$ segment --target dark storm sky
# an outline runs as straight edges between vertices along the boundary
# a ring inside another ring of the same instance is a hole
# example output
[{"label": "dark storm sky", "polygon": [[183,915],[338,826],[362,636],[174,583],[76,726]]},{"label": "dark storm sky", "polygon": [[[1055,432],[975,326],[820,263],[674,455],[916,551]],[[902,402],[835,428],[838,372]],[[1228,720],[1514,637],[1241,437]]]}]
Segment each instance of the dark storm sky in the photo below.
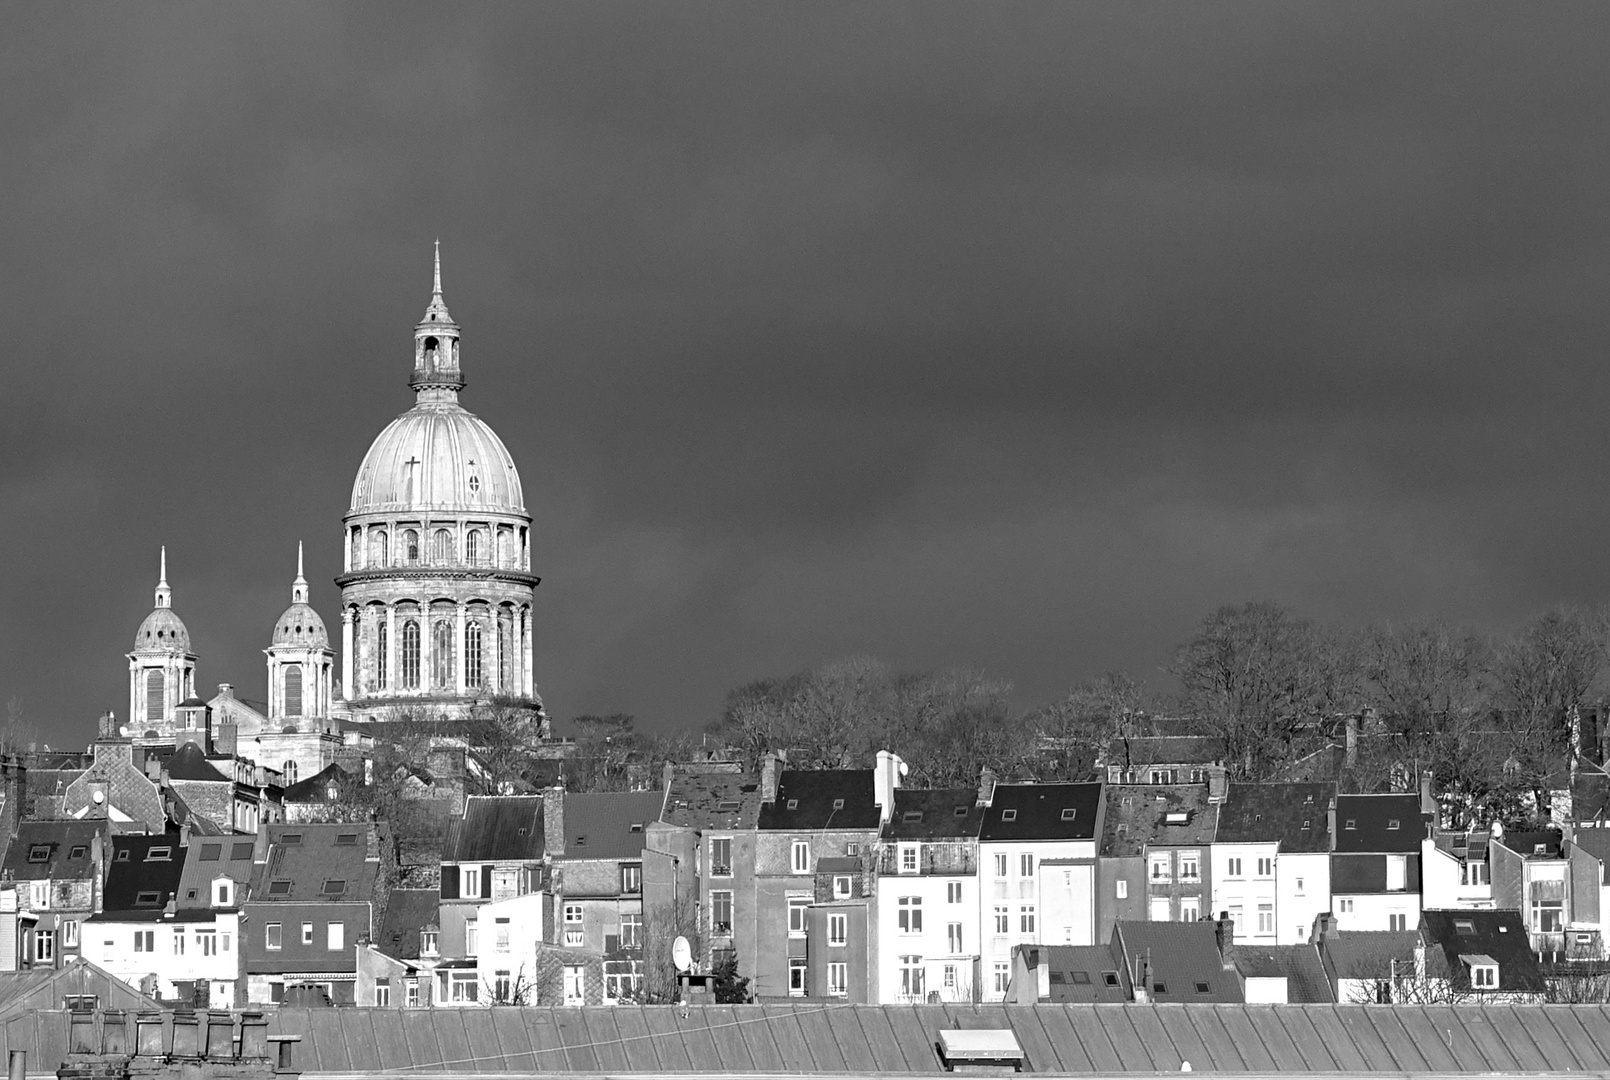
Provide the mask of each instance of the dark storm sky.
[{"label": "dark storm sky", "polygon": [[152,600],[159,544],[200,658],[200,684],[263,697],[264,648],[305,540],[315,603],[335,631],[340,530],[357,465],[374,434],[407,405],[412,326],[428,301],[431,240],[442,238],[446,300],[464,329],[465,405],[492,423],[513,452],[536,523],[540,683],[552,713],[626,710],[655,725],[707,721],[730,685],[861,652],[913,670],[972,664],[1014,682],[1026,708],[1109,666],[1151,678],[1202,615],[1221,602],[1274,598],[1320,619],[1356,622],[1436,614],[1499,629],[1554,603],[1610,599],[1607,391],[1610,387],[1610,10],[1601,4],[584,5],[560,6],[10,5],[0,45],[0,316],[6,381],[0,439],[0,688],[57,744],[82,744],[102,708],[127,714],[126,651]]}]

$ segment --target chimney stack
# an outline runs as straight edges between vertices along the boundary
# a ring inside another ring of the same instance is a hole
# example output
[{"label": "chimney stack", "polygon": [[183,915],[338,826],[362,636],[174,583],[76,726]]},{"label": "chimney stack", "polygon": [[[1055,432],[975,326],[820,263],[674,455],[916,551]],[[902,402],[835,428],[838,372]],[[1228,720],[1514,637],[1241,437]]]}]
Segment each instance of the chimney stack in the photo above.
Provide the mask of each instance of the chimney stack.
[{"label": "chimney stack", "polygon": [[1142,1004],[1151,1002],[1151,965],[1148,951],[1139,958],[1136,963],[1137,971],[1133,983],[1133,999],[1135,1003]]},{"label": "chimney stack", "polygon": [[992,768],[986,765],[981,768],[977,796],[977,804],[981,806],[989,806],[992,802],[994,791],[997,781],[996,774]]},{"label": "chimney stack", "polygon": [[1228,777],[1226,765],[1221,761],[1215,761],[1206,767],[1208,786],[1208,800],[1210,804],[1221,804],[1226,801],[1228,792]]},{"label": "chimney stack", "polygon": [[565,834],[564,811],[565,788],[557,785],[543,789],[543,809],[544,853],[550,857],[562,857],[565,853]]},{"label": "chimney stack", "polygon": [[778,777],[779,768],[777,754],[769,752],[762,756],[761,766],[760,795],[763,803],[775,803],[777,797]]},{"label": "chimney stack", "polygon": [[876,765],[874,773],[874,800],[880,812],[880,822],[886,825],[892,816],[895,790],[899,788],[902,777],[907,770],[907,766],[899,756],[886,750],[879,750],[876,756]]},{"label": "chimney stack", "polygon": [[1215,935],[1217,947],[1223,961],[1228,965],[1230,961],[1231,951],[1234,945],[1235,927],[1234,921],[1227,912],[1221,912],[1220,918],[1215,922],[1216,931]]},{"label": "chimney stack", "polygon": [[1356,762],[1359,733],[1359,716],[1355,713],[1350,713],[1345,720],[1345,738],[1344,769],[1351,770],[1356,766]]}]

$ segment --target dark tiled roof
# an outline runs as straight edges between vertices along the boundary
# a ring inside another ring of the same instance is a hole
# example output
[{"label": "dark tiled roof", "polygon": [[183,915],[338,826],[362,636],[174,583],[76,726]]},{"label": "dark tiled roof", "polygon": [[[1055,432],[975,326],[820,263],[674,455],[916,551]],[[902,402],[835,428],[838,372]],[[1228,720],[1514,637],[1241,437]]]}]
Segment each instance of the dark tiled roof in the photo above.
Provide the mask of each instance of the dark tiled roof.
[{"label": "dark tiled roof", "polygon": [[1104,760],[1105,764],[1136,768],[1152,765],[1204,765],[1224,760],[1224,745],[1222,740],[1215,736],[1185,735],[1160,735],[1156,736],[1142,736],[1116,740],[1108,747]]},{"label": "dark tiled roof", "polygon": [[1486,910],[1429,909],[1422,912],[1421,933],[1427,948],[1427,974],[1434,977],[1447,977],[1455,990],[1470,991],[1469,966],[1463,957],[1477,955],[1489,957],[1498,964],[1499,992],[1540,992],[1546,988],[1536,955],[1531,949],[1526,927],[1518,911],[1502,909]]},{"label": "dark tiled roof", "polygon": [[127,836],[112,837],[112,860],[104,887],[104,917],[126,919],[132,917],[156,919],[161,917],[165,904],[176,896],[183,870],[185,853],[177,835]]},{"label": "dark tiled roof", "polygon": [[760,829],[769,831],[856,830],[879,829],[880,813],[874,801],[873,769],[793,770],[785,769],[780,772],[776,802],[761,807],[758,823]]},{"label": "dark tiled roof", "polygon": [[692,772],[678,766],[673,772],[660,819],[668,824],[697,829],[747,830],[757,828],[761,807],[759,776],[752,774],[726,772]]},{"label": "dark tiled roof", "polygon": [[1405,962],[1413,964],[1419,937],[1418,931],[1345,931],[1323,943],[1322,952],[1329,973],[1337,979],[1382,979],[1391,977],[1394,960],[1401,966]]},{"label": "dark tiled roof", "polygon": [[228,782],[229,778],[209,761],[199,745],[188,741],[167,760],[166,767],[169,779],[176,780],[218,782]]},{"label": "dark tiled roof", "polygon": [[1554,828],[1534,831],[1507,831],[1493,842],[1501,844],[1513,852],[1525,858],[1536,858],[1557,859],[1562,857],[1563,839],[1561,831]]},{"label": "dark tiled roof", "polygon": [[1604,883],[1610,883],[1610,827],[1595,827],[1593,828],[1578,828],[1573,832],[1572,845],[1599,859],[1601,863]]},{"label": "dark tiled roof", "polygon": [[200,835],[221,835],[225,832],[220,825],[201,815],[197,814],[185,799],[174,789],[168,787],[165,791],[165,801],[168,817],[177,826],[189,825],[193,834]]},{"label": "dark tiled roof", "polygon": [[4,876],[17,880],[86,880],[99,877],[100,868],[91,858],[94,835],[108,833],[108,822],[103,819],[96,821],[25,821],[18,824],[3,863]]},{"label": "dark tiled roof", "polygon": [[1128,999],[1123,980],[1118,978],[1115,985],[1108,985],[1105,973],[1117,973],[1122,965],[1114,960],[1110,948],[1106,946],[1026,946],[1039,949],[1040,962],[1049,968],[1048,1001],[1054,1003],[1089,1002],[1124,1002]]},{"label": "dark tiled roof", "polygon": [[1368,795],[1351,794],[1337,796],[1337,818],[1335,850],[1339,852],[1403,853],[1420,851],[1421,842],[1427,835],[1426,823],[1421,813],[1420,800],[1418,794],[1382,794]]},{"label": "dark tiled roof", "polygon": [[384,922],[375,944],[382,953],[400,960],[416,960],[420,954],[419,932],[428,926],[439,926],[439,894],[437,889],[395,889],[389,894]]},{"label": "dark tiled roof", "polygon": [[991,804],[985,812],[979,839],[986,841],[1038,840],[1095,840],[1103,786],[1098,783],[1070,784],[996,784]]},{"label": "dark tiled roof", "polygon": [[1148,845],[1162,847],[1207,845],[1214,840],[1219,807],[1209,804],[1206,785],[1108,785],[1105,790],[1106,804],[1100,853],[1107,856],[1128,857],[1141,854]]},{"label": "dark tiled roof", "polygon": [[642,858],[647,823],[657,820],[664,798],[663,792],[567,793],[564,797],[565,859],[629,860]]},{"label": "dark tiled roof", "polygon": [[543,796],[472,796],[467,799],[463,815],[451,822],[441,858],[445,863],[510,861],[514,860],[537,861],[542,859],[544,852]]},{"label": "dark tiled roof", "polygon": [[332,763],[324,769],[305,779],[284,788],[282,797],[285,803],[314,804],[328,802],[327,788],[333,783],[342,788],[352,775],[337,764]]},{"label": "dark tiled roof", "polygon": [[[252,836],[232,835],[219,837],[193,836],[187,849],[177,895],[177,906],[181,909],[211,908],[211,884],[217,877],[228,876],[240,887],[249,886],[255,877],[254,853],[255,841]],[[245,896],[239,896],[234,906],[238,906]]]},{"label": "dark tiled roof", "polygon": [[1226,801],[1220,808],[1217,841],[1224,843],[1278,843],[1281,852],[1321,852],[1329,849],[1328,812],[1330,802],[1336,795],[1336,786],[1330,783],[1231,783],[1228,788]]},{"label": "dark tiled roof", "polygon": [[969,787],[945,789],[895,789],[893,814],[881,833],[887,839],[977,838],[983,820],[984,808],[977,804],[977,789]]},{"label": "dark tiled roof", "polygon": [[1114,928],[1131,977],[1136,960],[1145,954],[1150,956],[1153,1000],[1157,1002],[1240,1003],[1245,999],[1236,972],[1225,968],[1217,945],[1217,927],[1212,921],[1182,922],[1156,922],[1119,920]]},{"label": "dark tiled roof", "polygon": [[1287,982],[1287,1001],[1292,1004],[1329,1003],[1335,999],[1317,948],[1313,943],[1282,946],[1254,945],[1234,945],[1231,950],[1234,963],[1242,978],[1285,978]]},{"label": "dark tiled roof", "polygon": [[326,902],[369,901],[373,896],[373,888],[380,871],[380,862],[367,860],[369,830],[376,827],[371,823],[343,824],[276,824],[267,826],[267,860],[258,866],[250,898],[255,902],[321,901]]}]

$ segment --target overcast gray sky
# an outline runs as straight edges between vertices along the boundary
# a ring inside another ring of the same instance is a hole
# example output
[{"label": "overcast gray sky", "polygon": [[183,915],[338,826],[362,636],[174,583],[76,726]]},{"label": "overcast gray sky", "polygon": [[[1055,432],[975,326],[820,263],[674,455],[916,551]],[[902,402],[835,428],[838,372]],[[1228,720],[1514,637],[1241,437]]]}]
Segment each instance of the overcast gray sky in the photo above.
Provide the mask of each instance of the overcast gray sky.
[{"label": "overcast gray sky", "polygon": [[731,685],[862,652],[911,670],[971,665],[1012,681],[1025,708],[1111,666],[1156,681],[1174,646],[1217,604],[1271,598],[1320,619],[1356,622],[1435,615],[1501,629],[1551,604],[1609,599],[1606,397],[1610,386],[1610,8],[1602,4],[587,4],[563,5],[10,5],[0,45],[0,324],[7,356],[0,444],[0,685],[57,744],[81,745],[104,707],[127,713],[126,652],[151,602],[160,545],[208,687],[224,680],[261,699],[266,645],[305,540],[314,602],[335,630],[341,520],[366,445],[410,400],[411,330],[428,301],[431,240],[442,238],[445,295],[464,331],[465,402],[509,444],[535,518],[539,682],[553,714],[626,710],[653,724],[703,723]]}]

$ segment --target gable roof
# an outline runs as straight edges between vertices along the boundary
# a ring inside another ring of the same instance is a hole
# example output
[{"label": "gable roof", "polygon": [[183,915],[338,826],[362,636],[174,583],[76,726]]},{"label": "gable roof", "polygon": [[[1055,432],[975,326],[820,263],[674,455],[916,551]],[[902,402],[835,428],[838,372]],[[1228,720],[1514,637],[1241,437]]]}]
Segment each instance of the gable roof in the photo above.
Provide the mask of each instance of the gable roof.
[{"label": "gable roof", "polygon": [[1130,857],[1140,854],[1149,846],[1199,846],[1211,843],[1215,837],[1219,807],[1209,803],[1205,784],[1187,785],[1107,785],[1105,791],[1106,804],[1100,853],[1107,856]]},{"label": "gable roof", "polygon": [[90,821],[64,820],[19,822],[2,864],[4,876],[17,881],[42,880],[85,880],[99,877],[102,868],[92,859],[95,837],[100,834],[104,839],[109,830],[109,823],[104,819]]},{"label": "gable roof", "polygon": [[984,808],[977,803],[977,790],[973,787],[935,789],[895,789],[893,813],[883,828],[883,837],[893,840],[908,839],[977,838],[984,816]]},{"label": "gable roof", "polygon": [[1420,941],[1418,931],[1341,931],[1320,941],[1321,957],[1332,980],[1370,980],[1391,978],[1395,963],[1399,966],[1414,963],[1416,946]]},{"label": "gable roof", "polygon": [[187,742],[167,760],[165,767],[170,780],[200,781],[207,782],[229,782],[230,779],[210,762],[200,746],[193,742]]},{"label": "gable roof", "polygon": [[439,895],[436,889],[398,889],[390,891],[384,921],[374,945],[385,955],[401,960],[414,960],[420,956],[420,931],[429,926],[439,925]]},{"label": "gable roof", "polygon": [[641,792],[565,793],[564,800],[565,849],[562,858],[569,860],[617,860],[642,858],[647,824],[657,818],[663,801],[662,791]]},{"label": "gable roof", "polygon": [[1419,852],[1421,842],[1427,835],[1426,821],[1422,814],[1419,795],[1410,793],[1389,794],[1345,794],[1337,796],[1335,852],[1404,853]]},{"label": "gable roof", "polygon": [[1334,1002],[1334,994],[1317,947],[1311,943],[1284,946],[1256,945],[1232,945],[1230,952],[1237,970],[1243,978],[1285,978],[1287,982],[1287,1001],[1292,1004]]},{"label": "gable roof", "polygon": [[1601,883],[1610,883],[1610,827],[1599,827],[1580,827],[1574,830],[1571,841],[1573,848],[1580,848],[1588,854],[1598,859],[1601,863]]},{"label": "gable roof", "polygon": [[1328,814],[1331,800],[1336,797],[1336,785],[1332,783],[1230,783],[1226,799],[1219,811],[1217,841],[1223,843],[1278,843],[1280,852],[1321,852],[1330,849]]},{"label": "gable roof", "polygon": [[759,777],[751,773],[720,771],[690,771],[687,766],[679,765],[671,770],[660,818],[664,823],[695,829],[749,830],[757,828],[762,804]]},{"label": "gable roof", "polygon": [[874,800],[874,775],[871,769],[843,769],[799,770],[781,769],[775,801],[761,805],[757,828],[770,831],[845,830],[879,829],[881,823],[881,814]]},{"label": "gable roof", "polygon": [[1108,985],[1105,973],[1117,973],[1122,965],[1114,960],[1109,946],[1017,946],[1023,950],[1038,950],[1038,963],[1048,967],[1048,1001],[1054,1003],[1087,1002],[1123,1002],[1129,1000],[1121,977],[1116,980],[1116,985]]},{"label": "gable roof", "polygon": [[[211,888],[214,880],[220,876],[227,876],[239,886],[249,886],[255,875],[254,852],[256,844],[252,836],[236,835],[214,837],[193,835],[187,848],[175,903],[178,909],[211,909]],[[236,907],[245,898],[237,889]]]},{"label": "gable roof", "polygon": [[155,1003],[137,992],[127,982],[80,956],[67,958],[62,967],[44,967],[0,972],[0,1019],[19,1017],[42,1010],[62,1009],[66,997],[94,995],[99,999],[98,1008],[105,1009],[140,1010],[153,1008]]},{"label": "gable roof", "polygon": [[441,857],[443,863],[522,860],[539,861],[545,855],[543,797],[539,795],[514,796],[471,796],[467,798],[463,814],[451,820]]},{"label": "gable roof", "polygon": [[266,826],[266,858],[258,866],[252,884],[251,902],[285,902],[300,901],[349,902],[370,900],[381,869],[379,860],[368,860],[369,831],[382,826],[374,823],[274,824]]},{"label": "gable roof", "polygon": [[1538,993],[1545,989],[1545,982],[1536,954],[1532,952],[1526,928],[1519,911],[1508,909],[1470,910],[1430,909],[1422,912],[1420,936],[1426,946],[1427,974],[1433,977],[1446,977],[1455,990],[1470,991],[1470,963],[1475,957],[1490,958],[1498,967],[1498,991]]},{"label": "gable roof", "polygon": [[324,803],[328,801],[327,787],[333,783],[342,787],[353,775],[336,763],[332,763],[324,769],[305,779],[284,788],[282,796],[283,802],[309,804]]},{"label": "gable roof", "polygon": [[1217,927],[1213,921],[1179,922],[1161,922],[1118,920],[1114,930],[1114,943],[1125,963],[1126,982],[1133,982],[1139,958],[1149,957],[1151,977],[1150,996],[1154,1002],[1241,1003],[1245,998],[1235,969],[1225,967],[1217,943]]},{"label": "gable roof", "polygon": [[1501,844],[1512,852],[1524,858],[1557,859],[1563,857],[1563,835],[1559,829],[1543,829],[1530,831],[1510,830],[1504,832],[1502,836],[1493,838],[1492,843]]},{"label": "gable roof", "polygon": [[103,890],[103,912],[91,919],[103,921],[154,921],[162,917],[164,908],[177,892],[184,864],[185,850],[180,844],[178,835],[151,835],[112,836],[112,859]]},{"label": "gable roof", "polygon": [[990,805],[985,811],[979,837],[983,841],[1040,840],[1095,840],[1102,797],[1102,783],[1022,784],[996,784]]}]

